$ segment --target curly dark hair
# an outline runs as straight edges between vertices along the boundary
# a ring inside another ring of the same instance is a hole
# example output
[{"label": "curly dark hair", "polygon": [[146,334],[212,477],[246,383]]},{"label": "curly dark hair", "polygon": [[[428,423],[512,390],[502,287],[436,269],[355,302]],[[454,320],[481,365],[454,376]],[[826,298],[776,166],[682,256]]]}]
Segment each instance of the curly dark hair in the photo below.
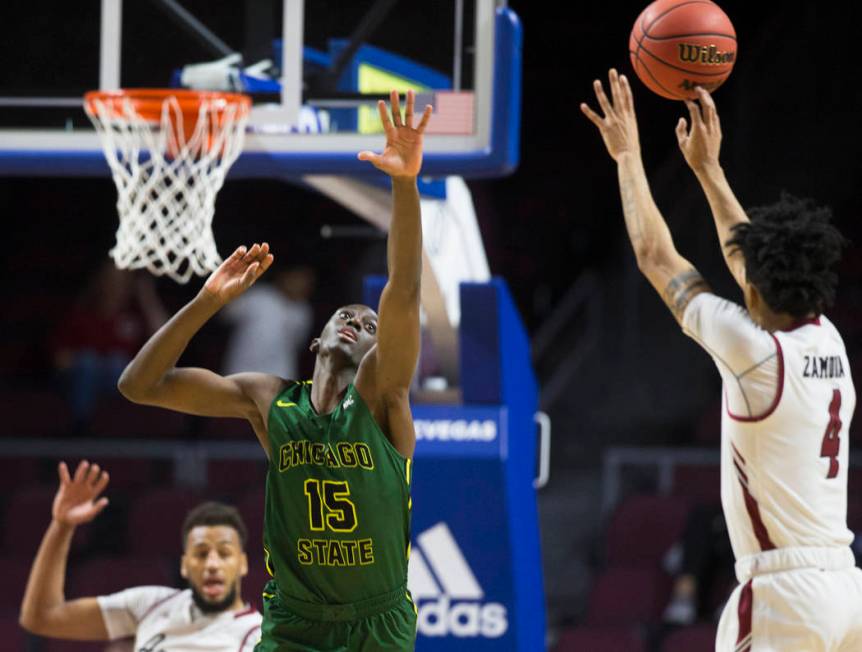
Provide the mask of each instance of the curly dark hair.
[{"label": "curly dark hair", "polygon": [[245,549],[247,538],[247,528],[240,514],[236,508],[219,502],[210,501],[198,505],[187,514],[182,527],[182,545],[185,549],[189,532],[194,528],[200,526],[217,526],[221,525],[231,527],[238,533],[242,548]]},{"label": "curly dark hair", "polygon": [[811,313],[820,314],[834,303],[838,278],[834,268],[839,261],[847,241],[831,223],[832,213],[830,208],[816,205],[812,199],[798,198],[783,191],[780,200],[773,204],[746,210],[751,222],[734,225],[733,235],[725,244],[733,250],[742,252],[747,278],[757,289],[773,311],[788,314],[796,318],[803,318]]}]

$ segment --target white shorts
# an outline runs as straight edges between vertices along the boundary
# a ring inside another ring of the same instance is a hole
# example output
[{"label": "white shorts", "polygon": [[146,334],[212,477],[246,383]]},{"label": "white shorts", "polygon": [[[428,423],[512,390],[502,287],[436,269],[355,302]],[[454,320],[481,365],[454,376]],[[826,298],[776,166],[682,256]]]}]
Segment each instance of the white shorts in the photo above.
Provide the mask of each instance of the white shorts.
[{"label": "white shorts", "polygon": [[852,552],[848,549],[798,548],[784,548],[740,559],[735,566],[740,585],[734,590],[721,616],[716,642],[716,652],[862,652],[862,570],[856,567]]}]

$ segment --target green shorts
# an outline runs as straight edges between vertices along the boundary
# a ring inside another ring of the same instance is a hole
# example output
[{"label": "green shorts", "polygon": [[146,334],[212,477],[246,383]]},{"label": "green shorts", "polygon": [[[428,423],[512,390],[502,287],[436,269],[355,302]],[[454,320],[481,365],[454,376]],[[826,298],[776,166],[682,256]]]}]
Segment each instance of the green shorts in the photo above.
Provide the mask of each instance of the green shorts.
[{"label": "green shorts", "polygon": [[415,646],[417,615],[414,605],[405,587],[384,595],[357,603],[342,605],[326,605],[301,602],[278,593],[275,583],[272,579],[264,589],[264,613],[260,640],[254,652],[412,652]]}]

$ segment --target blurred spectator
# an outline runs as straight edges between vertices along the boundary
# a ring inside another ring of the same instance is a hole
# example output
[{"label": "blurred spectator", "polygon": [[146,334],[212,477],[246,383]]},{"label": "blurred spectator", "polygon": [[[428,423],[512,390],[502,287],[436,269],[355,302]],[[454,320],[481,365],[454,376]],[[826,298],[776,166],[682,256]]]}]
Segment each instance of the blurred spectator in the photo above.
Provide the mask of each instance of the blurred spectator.
[{"label": "blurred spectator", "polygon": [[305,266],[293,266],[277,273],[271,283],[258,282],[242,295],[222,309],[222,314],[234,327],[228,343],[223,370],[226,375],[250,371],[273,374],[285,379],[297,380],[299,372],[298,357],[299,352],[309,346],[313,319],[313,311],[309,301],[316,285],[316,274],[312,268]]},{"label": "blurred spectator", "polygon": [[74,306],[57,324],[52,337],[53,362],[63,382],[63,388],[72,410],[77,432],[85,431],[89,418],[100,398],[115,392],[117,381],[122,371],[146,338],[156,331],[167,319],[167,314],[156,292],[152,277],[147,274],[138,275],[117,269],[111,261],[105,261],[94,274]]},{"label": "blurred spectator", "polygon": [[725,581],[733,578],[734,559],[721,506],[715,503],[695,506],[688,516],[682,540],[671,549],[665,559],[665,568],[675,577],[670,601],[663,614],[664,623],[678,625],[691,625],[700,618],[710,620],[714,615],[709,610],[723,605],[712,604],[715,593],[723,591]]}]

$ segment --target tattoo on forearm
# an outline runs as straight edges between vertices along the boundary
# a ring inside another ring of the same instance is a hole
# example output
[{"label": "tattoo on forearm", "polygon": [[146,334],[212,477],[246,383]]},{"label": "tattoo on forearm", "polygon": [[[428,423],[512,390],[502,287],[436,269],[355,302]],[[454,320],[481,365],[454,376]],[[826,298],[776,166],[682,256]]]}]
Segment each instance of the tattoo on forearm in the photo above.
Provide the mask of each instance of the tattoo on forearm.
[{"label": "tattoo on forearm", "polygon": [[709,287],[699,272],[693,268],[675,276],[668,284],[664,292],[664,298],[665,302],[679,321],[681,319],[686,307],[693,297],[701,292],[709,290]]},{"label": "tattoo on forearm", "polygon": [[629,180],[621,181],[620,186],[624,217],[625,222],[630,239],[633,245],[637,244],[642,238],[642,232],[641,217],[636,207],[635,190],[633,185]]}]

